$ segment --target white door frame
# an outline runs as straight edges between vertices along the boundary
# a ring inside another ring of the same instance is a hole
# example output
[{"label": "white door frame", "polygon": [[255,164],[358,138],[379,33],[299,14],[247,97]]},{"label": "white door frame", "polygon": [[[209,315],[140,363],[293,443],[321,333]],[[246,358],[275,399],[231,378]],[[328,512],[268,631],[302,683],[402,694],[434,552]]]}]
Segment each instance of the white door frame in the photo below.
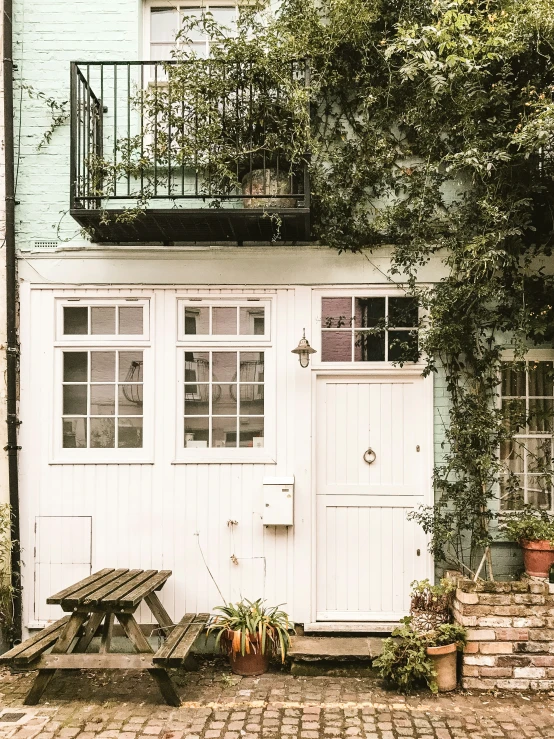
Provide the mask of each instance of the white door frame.
[{"label": "white door frame", "polygon": [[[401,367],[372,363],[368,363],[367,368],[356,365],[344,368],[314,369],[311,373],[311,427],[313,431],[311,441],[311,554],[311,621],[303,626],[310,631],[355,631],[388,632],[391,628],[390,622],[324,622],[316,620],[317,598],[317,468],[316,464],[317,424],[317,379],[344,377],[350,379],[358,377],[385,378],[393,378],[399,380],[406,377],[421,377],[424,367],[423,363]],[[424,505],[430,505],[434,503],[432,480],[434,461],[434,388],[433,375],[429,374],[422,379],[424,397],[422,405],[425,414],[424,419],[427,424],[427,441],[423,463],[429,474],[424,489]],[[423,554],[426,574],[432,581],[434,569],[434,559],[427,548]]]}]

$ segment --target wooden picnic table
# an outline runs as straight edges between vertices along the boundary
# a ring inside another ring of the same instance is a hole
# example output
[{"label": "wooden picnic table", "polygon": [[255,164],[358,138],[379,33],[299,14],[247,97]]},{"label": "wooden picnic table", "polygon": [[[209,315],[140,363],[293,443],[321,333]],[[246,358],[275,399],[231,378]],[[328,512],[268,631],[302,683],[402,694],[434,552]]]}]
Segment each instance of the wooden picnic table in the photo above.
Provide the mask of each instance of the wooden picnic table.
[{"label": "wooden picnic table", "polygon": [[[48,598],[47,603],[61,606],[64,612],[72,614],[61,619],[0,657],[0,664],[28,665],[32,669],[38,669],[38,673],[24,703],[28,705],[36,705],[57,669],[146,669],[156,682],[168,705],[179,706],[181,702],[167,670],[168,666],[184,666],[194,642],[208,621],[209,614],[186,614],[177,625],[173,623],[157,594],[172,573],[168,570],[113,569],[108,568],[99,571]],[[134,613],[143,601],[147,603],[166,640],[156,653],[135,620]],[[115,618],[121,625],[126,635],[136,650],[135,655],[110,650]],[[98,652],[87,653],[87,649],[102,623],[100,647]]]}]

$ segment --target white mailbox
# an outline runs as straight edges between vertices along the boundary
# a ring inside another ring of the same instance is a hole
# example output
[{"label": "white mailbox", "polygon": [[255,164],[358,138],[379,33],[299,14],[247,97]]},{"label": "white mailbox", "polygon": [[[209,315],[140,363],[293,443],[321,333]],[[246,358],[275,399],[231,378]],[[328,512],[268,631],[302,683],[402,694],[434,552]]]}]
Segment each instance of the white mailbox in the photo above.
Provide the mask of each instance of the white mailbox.
[{"label": "white mailbox", "polygon": [[276,525],[289,526],[293,525],[294,480],[293,476],[288,477],[263,477],[263,490],[264,494],[263,499],[263,521],[264,525]]}]

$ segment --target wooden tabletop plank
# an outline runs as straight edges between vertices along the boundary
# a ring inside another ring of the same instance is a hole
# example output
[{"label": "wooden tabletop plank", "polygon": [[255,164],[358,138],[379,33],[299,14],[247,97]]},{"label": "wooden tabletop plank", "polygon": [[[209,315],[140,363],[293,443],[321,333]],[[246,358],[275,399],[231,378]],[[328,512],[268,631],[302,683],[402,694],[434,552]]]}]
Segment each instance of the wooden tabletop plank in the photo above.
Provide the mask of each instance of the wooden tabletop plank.
[{"label": "wooden tabletop plank", "polygon": [[58,592],[47,599],[47,604],[60,604],[63,599],[71,595],[84,587],[92,584],[115,570],[112,568],[105,568]]},{"label": "wooden tabletop plank", "polygon": [[75,608],[83,603],[84,599],[91,596],[105,585],[110,583],[129,571],[126,569],[116,569],[107,574],[95,582],[87,585],[69,596],[62,599],[60,603],[64,609]]},{"label": "wooden tabletop plank", "polygon": [[102,604],[110,607],[110,608],[120,604],[121,599],[125,597],[129,593],[135,590],[151,579],[153,577],[158,574],[158,570],[143,570],[132,580],[126,583],[111,593],[107,596],[103,598]]},{"label": "wooden tabletop plank", "polygon": [[0,656],[0,664],[8,663],[13,659],[20,656],[25,652],[30,651],[34,651],[35,646],[38,648],[45,647],[43,642],[49,642],[48,646],[56,640],[62,627],[66,624],[70,617],[65,616],[41,630],[31,637],[22,643],[17,645],[7,652]]},{"label": "wooden tabletop plank", "polygon": [[175,647],[195,618],[195,613],[188,613],[180,621],[172,630],[170,634],[160,649],[156,652],[155,661],[163,662],[168,658]]},{"label": "wooden tabletop plank", "polygon": [[138,605],[145,597],[149,593],[162,587],[166,580],[171,576],[172,572],[171,570],[161,570],[154,575],[136,589],[128,593],[123,597],[120,598],[118,603],[122,608],[134,607]]},{"label": "wooden tabletop plank", "polygon": [[145,571],[138,569],[133,570],[129,570],[118,577],[112,580],[102,587],[84,598],[83,605],[92,604],[96,604],[104,598],[110,595],[121,587],[132,581],[139,575]]}]

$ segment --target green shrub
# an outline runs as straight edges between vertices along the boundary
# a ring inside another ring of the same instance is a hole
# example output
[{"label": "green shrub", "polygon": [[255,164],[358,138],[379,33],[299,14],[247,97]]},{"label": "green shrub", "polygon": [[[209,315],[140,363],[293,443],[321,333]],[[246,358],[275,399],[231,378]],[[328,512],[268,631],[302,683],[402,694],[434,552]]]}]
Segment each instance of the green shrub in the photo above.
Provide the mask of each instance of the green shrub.
[{"label": "green shrub", "polygon": [[527,508],[526,509],[502,514],[500,521],[499,529],[505,532],[508,538],[519,543],[523,540],[536,541],[549,541],[554,547],[554,517],[545,511],[540,511],[535,509]]}]

